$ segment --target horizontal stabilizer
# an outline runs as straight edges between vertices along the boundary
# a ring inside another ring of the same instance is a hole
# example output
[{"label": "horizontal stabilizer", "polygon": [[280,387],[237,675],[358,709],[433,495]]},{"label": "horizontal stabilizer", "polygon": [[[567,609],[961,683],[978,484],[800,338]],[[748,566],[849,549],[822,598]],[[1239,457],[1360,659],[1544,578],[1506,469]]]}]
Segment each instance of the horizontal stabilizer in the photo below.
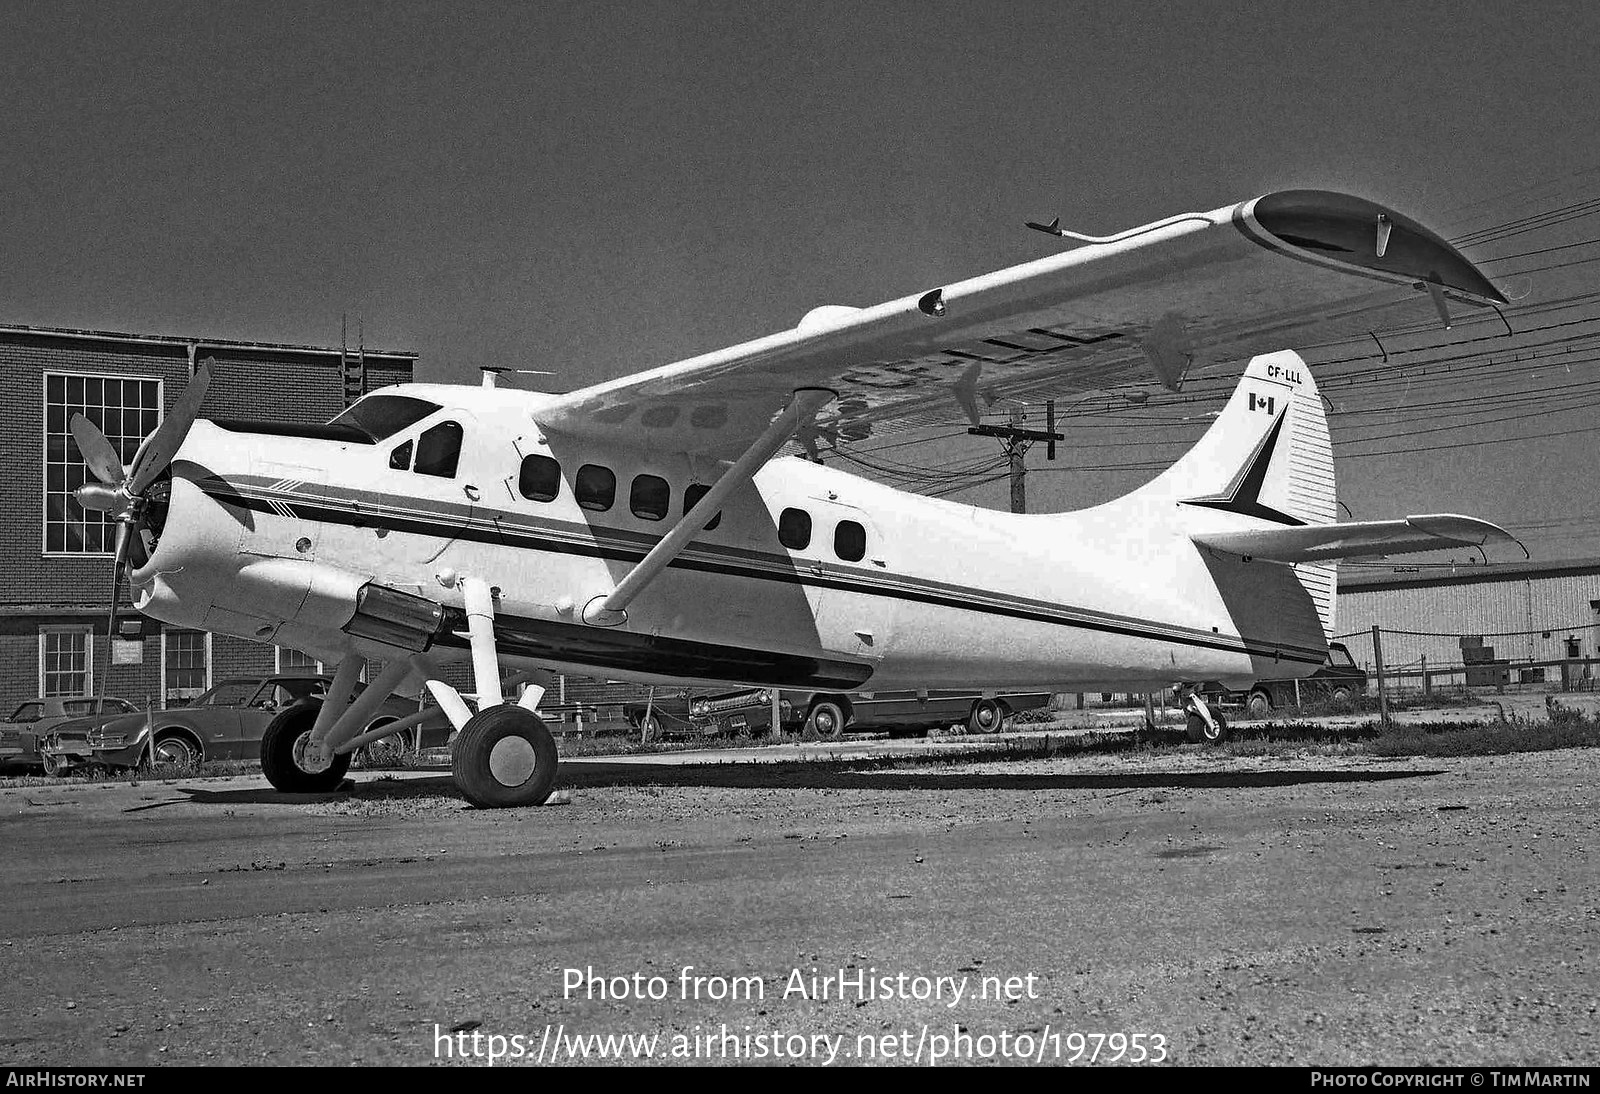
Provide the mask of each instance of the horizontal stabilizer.
[{"label": "horizontal stabilizer", "polygon": [[1371,521],[1200,533],[1190,537],[1199,545],[1256,559],[1290,563],[1338,559],[1345,557],[1408,553],[1464,546],[1479,547],[1494,541],[1516,542],[1510,534],[1494,524],[1474,518],[1452,514],[1430,514],[1385,521]]}]

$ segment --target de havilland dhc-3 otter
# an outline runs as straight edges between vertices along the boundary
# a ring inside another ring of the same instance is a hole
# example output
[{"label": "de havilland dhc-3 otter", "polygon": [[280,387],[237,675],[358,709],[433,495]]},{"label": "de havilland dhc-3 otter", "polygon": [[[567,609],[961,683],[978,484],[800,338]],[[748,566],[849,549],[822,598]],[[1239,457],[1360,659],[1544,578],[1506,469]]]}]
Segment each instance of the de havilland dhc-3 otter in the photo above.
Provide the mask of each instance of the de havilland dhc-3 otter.
[{"label": "de havilland dhc-3 otter", "polygon": [[[1331,444],[1321,395],[1292,342],[1406,301],[1450,325],[1451,308],[1489,308],[1507,301],[1473,264],[1433,231],[1382,205],[1332,192],[1295,189],[1098,238],[1033,225],[1084,245],[982,276],[924,289],[873,307],[817,306],[789,330],[560,395],[485,385],[400,384],[367,394],[325,426],[198,420],[211,372],[206,363],[127,468],[95,425],[77,415],[71,430],[95,479],[77,497],[117,521],[114,582],[126,572],[137,610],[165,622],[295,647],[337,667],[325,700],[282,711],[261,740],[262,769],[281,792],[324,791],[339,784],[356,748],[413,720],[363,733],[372,708],[397,689],[426,685],[455,727],[452,770],[461,793],[480,806],[538,805],[551,793],[558,763],[536,684],[508,703],[501,670],[578,673],[637,681],[802,688],[819,693],[937,687],[1143,692],[1190,681],[1307,675],[1324,662],[1334,614],[1334,559],[1509,540],[1495,524],[1450,514],[1338,523]],[[1096,392],[1153,380],[1176,391],[1194,364],[1248,360],[1235,392],[1208,431],[1175,465],[1132,493],[1082,511],[1007,514],[904,492],[779,452],[794,441],[810,453],[865,436],[878,423],[960,408],[976,424],[979,401]],[[1214,738],[1222,725],[1191,688],[1182,690],[1192,732]],[[476,693],[465,697],[440,677],[448,660],[470,658]],[[364,691],[355,686],[368,657],[384,665]]]}]

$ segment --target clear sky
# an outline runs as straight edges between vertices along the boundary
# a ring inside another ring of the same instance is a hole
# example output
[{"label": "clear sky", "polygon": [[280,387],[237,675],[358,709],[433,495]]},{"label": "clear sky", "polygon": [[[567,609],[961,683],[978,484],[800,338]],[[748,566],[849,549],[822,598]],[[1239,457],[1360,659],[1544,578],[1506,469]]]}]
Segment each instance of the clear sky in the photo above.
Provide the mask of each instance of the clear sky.
[{"label": "clear sky", "polygon": [[[1600,5],[1589,3],[825,3],[75,3],[0,2],[0,322],[337,345],[342,313],[363,322],[368,346],[420,352],[423,378],[472,382],[481,363],[556,370],[558,387],[571,388],[788,327],[817,303],[873,304],[922,286],[1036,258],[1057,244],[1020,224],[1060,214],[1066,225],[1097,234],[1294,185],[1351,190],[1453,233],[1576,203],[1599,191],[1600,91],[1591,49],[1600,38]],[[1341,496],[1360,517],[1444,510],[1471,512],[1524,530],[1537,559],[1600,554],[1600,502],[1592,496],[1594,432],[1539,439],[1527,434],[1596,425],[1593,395],[1560,413],[1488,426],[1467,419],[1439,441],[1518,435],[1513,442],[1389,457],[1340,458]],[[1136,483],[1138,473],[1052,471],[1030,476],[1030,500],[1040,509],[1093,502]],[[1563,251],[1580,264],[1537,274],[1533,302],[1591,291],[1600,247]],[[1421,385],[1387,394],[1389,434],[1439,414],[1440,392]],[[930,464],[967,462],[993,452],[993,441],[966,439],[898,450]],[[1508,372],[1488,391],[1520,406],[1540,380]],[[1596,217],[1565,221],[1562,244],[1600,236]],[[1486,258],[1531,249],[1521,235],[1468,252]],[[1003,481],[955,496],[1003,508]],[[1342,423],[1335,413],[1335,439],[1385,432]]]}]

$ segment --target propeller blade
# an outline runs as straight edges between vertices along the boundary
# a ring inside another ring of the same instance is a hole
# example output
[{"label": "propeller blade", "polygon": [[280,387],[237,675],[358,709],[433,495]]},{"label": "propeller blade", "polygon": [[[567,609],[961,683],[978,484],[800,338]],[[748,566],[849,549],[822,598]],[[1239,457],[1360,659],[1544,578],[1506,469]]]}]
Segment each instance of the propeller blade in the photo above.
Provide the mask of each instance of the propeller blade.
[{"label": "propeller blade", "polygon": [[142,494],[166,468],[178,451],[197,417],[209,386],[214,361],[208,358],[196,371],[191,382],[160,426],[142,445],[129,472],[129,491],[136,496]]},{"label": "propeller blade", "polygon": [[80,413],[75,413],[70,420],[69,427],[88,468],[102,484],[115,485],[122,483],[127,476],[118,453],[103,432]]}]

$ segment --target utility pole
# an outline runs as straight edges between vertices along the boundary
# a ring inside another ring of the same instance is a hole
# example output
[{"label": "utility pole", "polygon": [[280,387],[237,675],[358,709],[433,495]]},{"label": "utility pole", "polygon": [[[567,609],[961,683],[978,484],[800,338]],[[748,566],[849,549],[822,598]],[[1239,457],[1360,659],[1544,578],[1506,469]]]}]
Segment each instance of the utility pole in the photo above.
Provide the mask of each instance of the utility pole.
[{"label": "utility pole", "polygon": [[1001,439],[1008,463],[1010,483],[1011,510],[1014,514],[1027,512],[1024,456],[1034,442],[1043,441],[1047,446],[1047,459],[1053,461],[1056,457],[1056,442],[1064,439],[1063,435],[1055,431],[1054,400],[1046,403],[1046,429],[1042,431],[1020,428],[1024,417],[1021,406],[1011,408],[1008,426],[992,426],[980,425],[969,428],[969,435],[991,436]]}]

